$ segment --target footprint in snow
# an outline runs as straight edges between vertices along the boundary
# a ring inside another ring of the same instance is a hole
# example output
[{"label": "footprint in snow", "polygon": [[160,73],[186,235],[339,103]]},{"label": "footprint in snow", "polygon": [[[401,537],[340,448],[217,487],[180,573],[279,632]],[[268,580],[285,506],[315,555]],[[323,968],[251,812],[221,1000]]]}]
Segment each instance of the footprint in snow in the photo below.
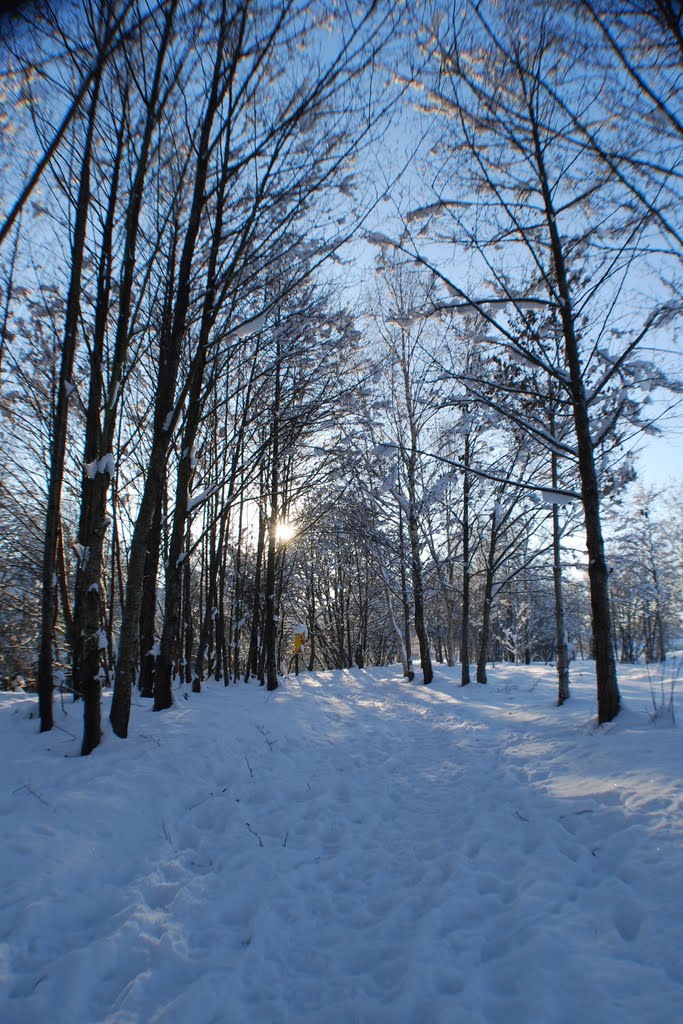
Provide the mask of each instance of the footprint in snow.
[{"label": "footprint in snow", "polygon": [[643,907],[629,898],[621,900],[614,908],[613,913],[614,924],[622,939],[628,942],[632,941],[637,937],[644,919],[646,915]]},{"label": "footprint in snow", "polygon": [[177,883],[153,882],[147,882],[142,890],[142,896],[147,906],[152,910],[164,910],[172,904],[178,892],[183,886]]}]

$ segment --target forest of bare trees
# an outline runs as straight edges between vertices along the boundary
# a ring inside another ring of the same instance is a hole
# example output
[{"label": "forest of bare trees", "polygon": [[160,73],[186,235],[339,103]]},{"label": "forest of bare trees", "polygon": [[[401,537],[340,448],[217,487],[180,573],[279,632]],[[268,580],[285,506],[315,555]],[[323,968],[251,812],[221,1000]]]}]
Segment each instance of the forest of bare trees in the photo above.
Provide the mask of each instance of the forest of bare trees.
[{"label": "forest of bare trees", "polygon": [[683,21],[675,0],[587,0],[571,5],[463,0],[403,5],[335,0],[72,0],[60,4],[35,1],[0,22],[0,686],[37,689],[42,731],[51,729],[56,696],[83,703],[85,755],[100,744],[104,689],[115,734],[126,738],[133,696],[169,709],[179,687],[243,681],[273,689],[291,664],[296,634],[303,635],[302,670],[395,663],[406,678],[428,685],[439,663],[461,664],[461,685],[487,682],[487,665],[500,660],[556,662],[559,705],[569,698],[571,657],[595,659],[598,721],[610,721],[619,712],[618,662],[663,660],[683,631],[683,494],[675,486],[657,493],[636,482],[644,434],[671,429],[680,385],[683,110],[677,83],[683,67]]}]

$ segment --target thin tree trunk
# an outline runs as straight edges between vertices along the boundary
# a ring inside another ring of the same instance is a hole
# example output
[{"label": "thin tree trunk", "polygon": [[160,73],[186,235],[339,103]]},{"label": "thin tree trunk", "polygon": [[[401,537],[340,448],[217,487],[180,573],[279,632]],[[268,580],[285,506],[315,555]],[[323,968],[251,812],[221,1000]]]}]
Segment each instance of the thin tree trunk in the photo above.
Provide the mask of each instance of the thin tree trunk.
[{"label": "thin tree trunk", "polygon": [[490,632],[493,597],[493,589],[495,566],[495,555],[498,532],[497,511],[497,505],[494,505],[494,510],[492,515],[491,530],[486,566],[485,584],[479,654],[476,677],[478,683],[487,684],[487,674],[486,669]]},{"label": "thin tree trunk", "polygon": [[[215,627],[214,618],[218,611],[217,600],[218,553],[222,548],[222,544],[216,544],[216,520],[213,521],[207,541],[208,549],[208,559],[204,574],[206,595],[204,605],[201,630],[197,650],[193,676],[192,689],[195,693],[201,692],[201,688],[204,677],[204,666],[205,658],[213,648],[213,632]],[[221,524],[224,519],[221,515]]]},{"label": "thin tree trunk", "polygon": [[[193,263],[202,213],[206,200],[205,190],[210,156],[209,141],[213,124],[220,102],[220,87],[223,76],[223,51],[225,23],[218,39],[211,86],[197,144],[197,160],[190,210],[175,288],[175,299],[170,330],[162,333],[155,419],[155,432],[140,506],[132,537],[126,593],[125,610],[121,627],[118,662],[110,718],[115,733],[123,739],[127,736],[132,690],[135,680],[144,569],[149,536],[155,509],[160,497],[168,449],[178,413],[174,402],[181,351],[190,307]],[[160,683],[158,701],[155,695],[155,707],[160,707],[168,700],[167,681]]]},{"label": "thin tree trunk", "polygon": [[423,678],[423,684],[427,685],[431,683],[433,678],[433,672],[428,638],[425,625],[424,614],[422,570],[420,558],[420,548],[417,521],[413,512],[411,503],[411,510],[408,516],[408,528],[411,551],[411,558],[415,630],[418,638]]},{"label": "thin tree trunk", "polygon": [[591,616],[597,685],[598,720],[601,724],[612,720],[619,711],[620,701],[612,639],[608,575],[601,524],[599,491],[589,413],[571,298],[571,293],[564,255],[535,116],[531,110],[532,126],[536,158],[550,239],[551,254],[557,283],[566,362],[569,373],[585,528],[591,601]]},{"label": "thin tree trunk", "polygon": [[99,653],[102,637],[99,612],[99,592],[105,530],[107,525],[106,511],[108,486],[115,471],[112,450],[117,420],[118,397],[129,347],[134,277],[143,188],[149,163],[152,137],[159,113],[157,109],[165,55],[170,38],[174,3],[166,13],[165,29],[157,56],[140,152],[136,164],[129,205],[126,212],[124,257],[118,299],[119,304],[114,349],[101,433],[99,429],[100,366],[94,367],[91,375],[92,431],[99,435],[96,456],[83,481],[81,523],[88,535],[87,558],[82,561],[81,585],[79,589],[81,616],[80,660],[85,722],[83,753],[89,753],[100,741],[100,696],[101,684]]},{"label": "thin tree trunk", "polygon": [[[115,473],[113,465],[103,469],[100,460],[113,446],[115,427],[111,384],[103,431],[101,416],[104,381],[105,345],[111,293],[111,252],[127,117],[123,112],[118,129],[111,185],[101,245],[98,274],[94,334],[91,348],[85,443],[78,536],[81,563],[77,569],[72,660],[75,686],[84,699],[84,729],[83,754],[89,753],[99,744],[101,728],[100,700],[103,671],[101,651],[106,651],[111,666],[113,640],[103,613],[104,540],[107,521],[108,487]],[[115,576],[114,561],[117,553],[115,536],[112,541],[112,613]],[[112,522],[116,521],[113,511]]]},{"label": "thin tree trunk", "polygon": [[7,277],[4,289],[4,299],[2,315],[2,323],[0,326],[0,375],[2,370],[3,359],[9,337],[9,322],[13,296],[14,275],[19,244],[20,232],[20,224],[18,224],[11,255],[9,265],[7,269]]},{"label": "thin tree trunk", "polygon": [[261,592],[261,579],[265,548],[266,529],[267,523],[262,501],[259,501],[259,524],[255,564],[254,587],[254,594],[252,610],[250,636],[250,645],[248,659],[248,671],[251,676],[258,677],[263,682],[259,669],[260,631],[261,622],[260,618],[262,597]]},{"label": "thin tree trunk", "polygon": [[140,669],[138,681],[140,696],[144,698],[152,698],[154,694],[154,681],[158,656],[156,631],[157,589],[157,578],[161,546],[162,502],[159,500],[154,511],[144,565],[142,600],[140,624]]},{"label": "thin tree trunk", "polygon": [[276,584],[276,551],[277,507],[271,507],[271,513],[268,531],[268,541],[266,559],[266,565],[264,625],[265,670],[267,690],[271,691],[278,688],[276,649],[276,617],[275,604],[276,596],[275,592]]},{"label": "thin tree trunk", "polygon": [[404,675],[409,676],[412,671],[411,628],[410,606],[406,566],[403,511],[399,505],[399,547],[400,567],[403,640],[402,645],[405,652]]},{"label": "thin tree trunk", "polygon": [[[553,504],[552,508],[553,530],[553,575],[556,641],[558,684],[558,706],[562,705],[570,697],[569,668],[569,650],[566,633],[562,579],[561,556],[561,532],[558,505]],[[557,454],[552,450],[551,458],[552,486],[554,490],[558,488],[558,477]],[[551,418],[550,426],[552,434],[554,425]]]},{"label": "thin tree trunk", "polygon": [[154,691],[154,711],[168,709],[172,704],[172,686],[174,671],[178,670],[179,652],[183,650],[181,617],[180,610],[185,569],[184,561],[189,558],[189,548],[182,550],[186,542],[190,480],[194,471],[194,447],[202,409],[200,398],[204,380],[208,323],[202,331],[188,399],[188,410],[182,444],[182,454],[177,471],[175,508],[165,576],[165,594],[164,617]]},{"label": "thin tree trunk", "polygon": [[470,476],[468,471],[470,454],[470,440],[468,431],[465,437],[465,444],[464,463],[465,467],[463,483],[463,527],[462,542],[463,560],[462,593],[461,642],[460,646],[461,664],[461,686],[469,685],[470,681],[469,648],[470,587],[470,535],[469,518]]},{"label": "thin tree trunk", "polygon": [[232,675],[235,682],[238,680],[241,660],[240,655],[241,644],[243,607],[242,602],[243,580],[242,556],[244,520],[244,491],[242,487],[239,510],[237,541],[236,545],[234,581],[234,613],[233,617],[234,623],[232,634],[232,640],[233,664]]},{"label": "thin tree trunk", "polygon": [[57,541],[61,520],[61,500],[65,463],[69,396],[71,391],[79,321],[82,275],[90,198],[92,148],[101,81],[101,68],[94,79],[81,166],[71,251],[71,266],[59,376],[57,384],[57,403],[54,416],[41,579],[42,587],[40,641],[38,665],[38,681],[40,732],[49,731],[53,725],[52,701],[54,685],[53,667],[54,635],[57,607],[57,577],[56,573]]},{"label": "thin tree trunk", "polygon": [[[191,579],[191,567],[189,557],[185,562],[185,570],[183,576],[183,619],[182,648],[184,681],[187,686],[192,682],[192,653],[194,636]],[[190,532],[188,526],[188,534],[186,543],[188,547],[191,541]]]},{"label": "thin tree trunk", "polygon": [[311,556],[309,578],[309,602],[308,625],[308,636],[309,648],[308,671],[311,672],[314,670],[316,651],[316,604],[315,573],[314,556],[312,551]]},{"label": "thin tree trunk", "polygon": [[270,512],[268,526],[268,540],[266,560],[266,587],[264,617],[265,672],[267,690],[272,691],[278,687],[276,639],[277,621],[276,588],[276,564],[277,530],[280,511],[280,471],[279,460],[280,456],[279,443],[281,387],[281,354],[279,334],[276,343],[274,392],[272,412],[271,439]]}]

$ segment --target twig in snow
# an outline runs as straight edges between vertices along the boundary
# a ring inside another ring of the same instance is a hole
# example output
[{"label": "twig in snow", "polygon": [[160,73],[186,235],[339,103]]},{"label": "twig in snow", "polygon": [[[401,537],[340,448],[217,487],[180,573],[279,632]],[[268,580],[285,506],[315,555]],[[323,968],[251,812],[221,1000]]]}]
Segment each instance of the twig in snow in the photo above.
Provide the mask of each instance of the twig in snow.
[{"label": "twig in snow", "polygon": [[245,761],[249,770],[251,779],[252,778],[254,778],[254,772],[251,766],[247,756],[245,754]]},{"label": "twig in snow", "polygon": [[73,740],[77,739],[76,735],[57,723],[53,723],[53,728],[57,729],[65,733]]},{"label": "twig in snow", "polygon": [[268,745],[271,752],[273,748],[276,743],[277,743],[277,739],[273,739],[269,738],[268,732],[262,724],[258,723],[255,726],[256,730],[261,734]]},{"label": "twig in snow", "polygon": [[514,812],[516,817],[520,820],[528,823],[529,819],[520,814],[516,809]]},{"label": "twig in snow", "polygon": [[31,786],[27,784],[24,784],[13,791],[14,795],[22,790],[26,790],[30,794],[37,798],[41,803],[47,807],[51,807],[50,806],[49,802],[44,799],[41,795],[31,788]]},{"label": "twig in snow", "polygon": [[158,738],[150,736],[147,734],[139,733],[140,737],[156,743],[160,748],[161,744]]},{"label": "twig in snow", "polygon": [[260,847],[264,847],[264,844],[258,832],[254,830],[248,822],[245,822],[245,824],[250,833],[254,835],[258,840]]},{"label": "twig in snow", "polygon": [[284,848],[285,848],[287,844],[288,836],[288,832],[287,832],[282,842],[283,849]]}]

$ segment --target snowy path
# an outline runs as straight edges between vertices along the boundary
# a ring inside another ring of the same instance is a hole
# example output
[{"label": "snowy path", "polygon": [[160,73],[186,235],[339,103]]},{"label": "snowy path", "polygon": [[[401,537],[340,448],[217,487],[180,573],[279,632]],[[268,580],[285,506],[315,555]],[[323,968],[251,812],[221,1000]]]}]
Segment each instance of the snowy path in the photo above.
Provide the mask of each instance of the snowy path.
[{"label": "snowy path", "polygon": [[[554,709],[552,671],[536,668],[495,672],[491,685],[460,690],[443,670],[432,689],[396,682],[386,670],[294,678],[271,697],[255,687],[212,688],[161,717],[136,708],[133,737],[124,745],[110,737],[89,760],[69,756],[78,744],[62,731],[39,737],[25,713],[31,699],[1,694],[2,784],[0,803],[4,891],[0,897],[0,1020],[5,1024],[177,1024],[311,1022],[349,1024],[576,1024],[670,1024],[683,1019],[682,748],[679,729],[654,728],[635,699],[613,727],[591,730],[592,683],[588,672],[576,679],[570,706]],[[73,710],[63,725],[75,735],[80,725]]]}]

